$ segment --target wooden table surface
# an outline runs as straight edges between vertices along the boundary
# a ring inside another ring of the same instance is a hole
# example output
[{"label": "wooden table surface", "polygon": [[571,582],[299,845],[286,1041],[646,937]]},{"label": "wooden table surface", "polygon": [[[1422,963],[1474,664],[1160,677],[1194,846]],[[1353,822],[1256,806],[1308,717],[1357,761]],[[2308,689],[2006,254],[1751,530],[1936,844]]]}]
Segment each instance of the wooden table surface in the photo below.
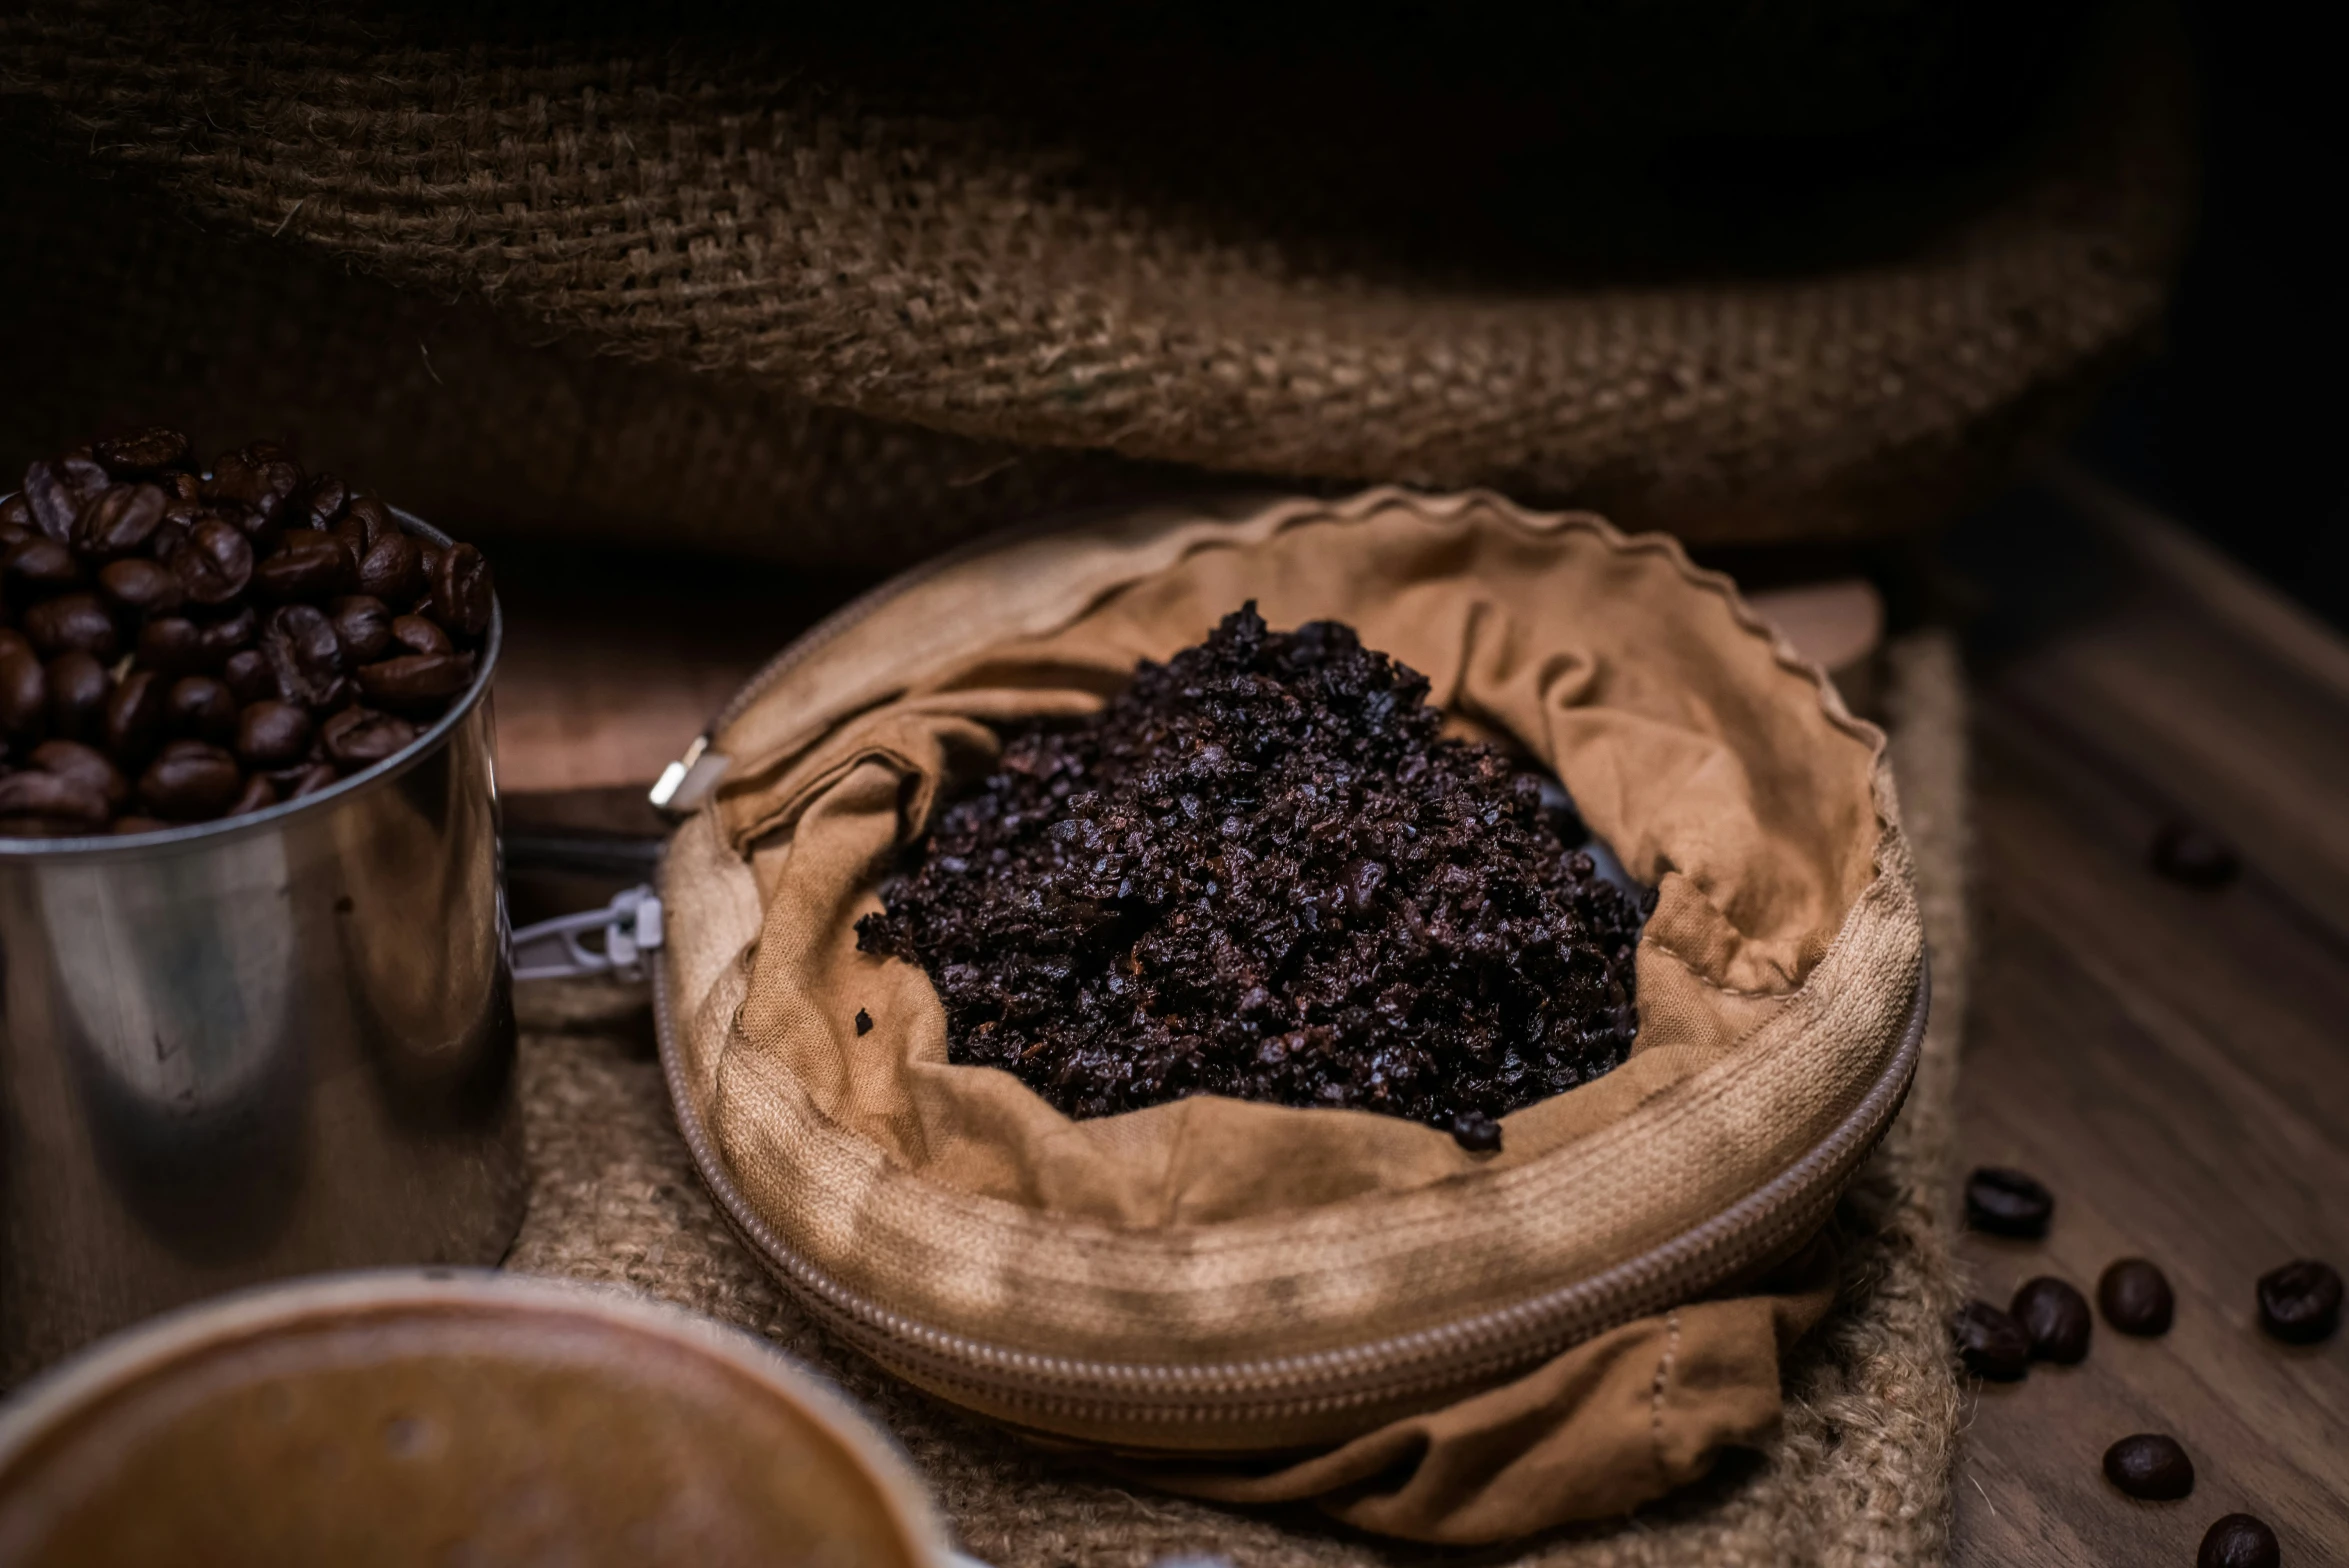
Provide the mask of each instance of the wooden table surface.
[{"label": "wooden table surface", "polygon": [[[1946,557],[1976,593],[1976,998],[1960,1088],[1959,1161],[2026,1167],[2058,1193],[2057,1221],[2042,1244],[1965,1237],[1960,1252],[1978,1293],[2001,1304],[2023,1278],[2053,1272],[2090,1292],[2105,1263],[2132,1253],[2156,1259],[2178,1289],[2177,1325],[2164,1339],[2132,1341],[2099,1324],[2088,1361],[1969,1395],[1952,1556],[1962,1566],[2192,1563],[2201,1532],[2221,1513],[2251,1510],[2278,1528],[2288,1565],[2349,1563],[2349,1335],[2300,1351],[2269,1342],[2254,1326],[2253,1279],[2289,1257],[2315,1255],[2349,1267],[2349,646],[2163,523],[2070,473],[1959,530]],[[502,781],[520,825],[650,829],[641,790],[763,658],[863,584],[765,570],[589,560],[551,554],[506,562],[511,649],[497,689]],[[2156,1505],[2124,1500],[2101,1479],[2100,1454],[2118,1436],[2166,1430],[2188,1447],[2200,1479],[2188,1501]],[[2179,815],[2205,822],[2238,848],[2246,870],[2231,886],[2206,892],[2167,883],[2147,869],[2146,845],[2161,822]],[[1874,595],[1847,587],[1782,604],[1790,631],[1825,651],[1846,647],[1878,611]]]}]

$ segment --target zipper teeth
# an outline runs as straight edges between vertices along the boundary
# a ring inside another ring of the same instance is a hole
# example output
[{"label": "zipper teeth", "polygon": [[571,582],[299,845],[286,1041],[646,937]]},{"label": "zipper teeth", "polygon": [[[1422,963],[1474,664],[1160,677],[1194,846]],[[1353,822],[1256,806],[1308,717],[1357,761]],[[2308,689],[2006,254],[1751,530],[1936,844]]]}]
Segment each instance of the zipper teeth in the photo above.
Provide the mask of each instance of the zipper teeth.
[{"label": "zipper teeth", "polygon": [[1929,1009],[1930,973],[1921,961],[1904,1033],[1890,1064],[1844,1121],[1795,1165],[1710,1220],[1598,1276],[1521,1303],[1358,1347],[1262,1360],[1189,1366],[1092,1361],[1020,1351],[919,1323],[850,1291],[798,1255],[748,1205],[721,1162],[685,1089],[665,961],[654,964],[654,1018],[664,1073],[681,1134],[728,1223],[827,1325],[870,1354],[935,1384],[970,1390],[992,1401],[1043,1416],[1156,1423],[1274,1420],[1392,1403],[1477,1382],[1533,1364],[1596,1334],[1685,1299],[1766,1258],[1826,1218],[1835,1198],[1897,1114],[1913,1076]]}]

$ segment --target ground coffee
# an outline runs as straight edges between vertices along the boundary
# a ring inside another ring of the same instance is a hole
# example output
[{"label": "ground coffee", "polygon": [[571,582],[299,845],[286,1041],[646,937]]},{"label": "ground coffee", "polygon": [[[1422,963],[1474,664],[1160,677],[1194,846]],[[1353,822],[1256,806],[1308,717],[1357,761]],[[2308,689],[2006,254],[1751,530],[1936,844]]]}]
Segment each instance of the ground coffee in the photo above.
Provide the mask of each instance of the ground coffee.
[{"label": "ground coffee", "polygon": [[1500,1115],[1593,1078],[1623,1061],[1635,1031],[1633,960],[1640,904],[1598,874],[1572,812],[1545,803],[1544,780],[1493,747],[1445,738],[1425,680],[1330,621],[1272,633],[1251,605],[1227,617],[1204,644],[1142,667],[1098,717],[1074,726],[1027,726],[1009,734],[996,771],[948,805],[858,929],[860,949],[923,964],[946,1006],[950,1060],[1007,1068],[1072,1117],[1104,1116],[1205,1092],[1294,1106],[1359,1106],[1448,1130],[1468,1149],[1498,1148]]}]

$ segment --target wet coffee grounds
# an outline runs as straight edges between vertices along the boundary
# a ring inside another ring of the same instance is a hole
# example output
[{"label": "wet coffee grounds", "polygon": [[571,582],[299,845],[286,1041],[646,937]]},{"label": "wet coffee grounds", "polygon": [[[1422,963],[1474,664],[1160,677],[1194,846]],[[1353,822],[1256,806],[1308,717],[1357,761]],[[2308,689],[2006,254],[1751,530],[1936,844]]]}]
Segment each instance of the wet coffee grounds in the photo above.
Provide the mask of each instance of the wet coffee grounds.
[{"label": "wet coffee grounds", "polygon": [[1006,1068],[1071,1117],[1105,1116],[1205,1093],[1301,1107],[1356,1107],[1445,1129],[1470,1150],[1499,1147],[1499,1116],[1597,1077],[1623,1061],[1635,1032],[1633,956],[1642,908],[1598,873],[1572,812],[1544,804],[1544,779],[1494,747],[1442,737],[1426,679],[1329,621],[1273,633],[1250,604],[1166,664],[1143,663],[1126,689],[1088,722],[1010,728],[996,771],[949,802],[857,929],[860,949],[921,964],[946,1007],[950,1061]]}]

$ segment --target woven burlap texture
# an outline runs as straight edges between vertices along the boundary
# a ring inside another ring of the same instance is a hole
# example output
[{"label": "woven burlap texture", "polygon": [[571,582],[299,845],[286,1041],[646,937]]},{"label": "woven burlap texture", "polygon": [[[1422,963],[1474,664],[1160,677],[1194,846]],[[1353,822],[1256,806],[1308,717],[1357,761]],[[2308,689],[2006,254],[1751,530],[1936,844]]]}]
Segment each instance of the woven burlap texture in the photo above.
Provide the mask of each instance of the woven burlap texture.
[{"label": "woven burlap texture", "polygon": [[[1994,471],[2155,318],[2181,230],[2185,180],[2175,73],[2133,56],[2033,159],[1909,248],[1800,274],[1582,282],[1451,275],[1141,195],[1086,150],[979,107],[865,107],[788,46],[750,39],[516,44],[405,32],[398,20],[344,9],[96,2],[27,7],[0,21],[0,88],[93,168],[142,174],[182,211],[389,278],[430,298],[485,298],[528,328],[822,408],[952,436],[1309,481],[1485,485],[1710,539],[1824,532],[1917,517]],[[733,466],[814,464],[820,449],[795,439],[761,453],[713,455],[670,431],[657,443],[678,459],[673,497],[647,496],[641,528],[661,533],[723,498]],[[821,528],[823,518],[759,509],[726,517],[741,538]],[[509,438],[556,470],[573,456],[521,433]],[[812,542],[815,556],[859,554],[853,535]]]},{"label": "woven burlap texture", "polygon": [[[1888,649],[1892,752],[1934,966],[1935,1006],[1917,1079],[1902,1116],[1845,1201],[1844,1219],[1855,1233],[1838,1308],[1790,1359],[1784,1432],[1772,1449],[1622,1523],[1561,1532],[1490,1560],[1526,1568],[1631,1568],[1635,1565],[1932,1564],[1944,1555],[1959,1400],[1942,1324],[1956,1298],[1947,1199],[1953,1092],[1967,981],[1965,747],[1962,686],[1951,642],[1927,632]],[[967,1550],[1002,1568],[1141,1568],[1170,1553],[1216,1550],[1252,1568],[1450,1560],[1446,1554],[1339,1532],[1305,1514],[1235,1512],[1136,1490],[1044,1456],[893,1381],[816,1330],[733,1237],[699,1183],[668,1111],[640,997],[526,989],[523,1085],[533,1183],[531,1210],[509,1263],[520,1270],[629,1284],[760,1333],[833,1376],[903,1443]]]}]

